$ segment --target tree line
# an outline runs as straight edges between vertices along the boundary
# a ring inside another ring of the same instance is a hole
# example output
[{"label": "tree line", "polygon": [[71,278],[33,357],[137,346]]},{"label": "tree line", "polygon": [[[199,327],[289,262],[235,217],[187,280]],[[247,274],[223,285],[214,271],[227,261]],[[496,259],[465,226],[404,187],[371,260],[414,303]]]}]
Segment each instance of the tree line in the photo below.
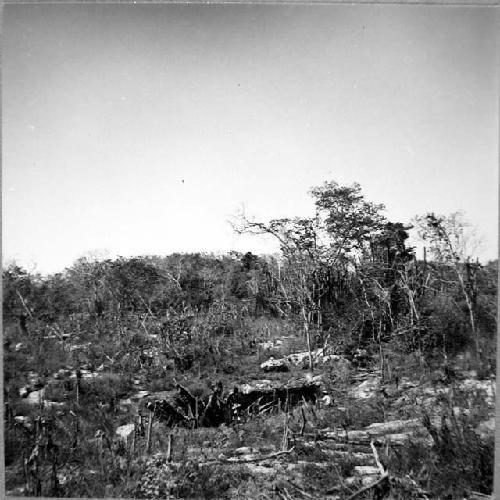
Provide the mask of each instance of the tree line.
[{"label": "tree line", "polygon": [[[384,215],[384,206],[366,200],[359,185],[341,186],[333,181],[310,190],[315,216],[257,221],[240,213],[234,220],[234,230],[240,233],[272,235],[280,244],[280,254],[257,256],[250,252],[219,255],[194,253],[97,260],[81,258],[62,272],[43,277],[13,264],[3,269],[3,323],[25,335],[48,335],[67,330],[92,332],[96,335],[111,329],[120,336],[137,326],[170,339],[172,345],[181,339],[188,341],[192,328],[202,328],[215,336],[233,333],[243,318],[273,317],[286,321],[302,331],[307,348],[328,342],[343,351],[366,346],[382,352],[385,345],[424,356],[439,356],[446,360],[449,355],[468,348],[479,361],[489,357],[496,330],[497,260],[481,265],[470,248],[469,227],[461,213],[443,216],[431,213],[416,217],[412,224],[388,220]],[[418,232],[424,247],[424,258],[417,258],[416,249],[408,244],[410,231]]]}]

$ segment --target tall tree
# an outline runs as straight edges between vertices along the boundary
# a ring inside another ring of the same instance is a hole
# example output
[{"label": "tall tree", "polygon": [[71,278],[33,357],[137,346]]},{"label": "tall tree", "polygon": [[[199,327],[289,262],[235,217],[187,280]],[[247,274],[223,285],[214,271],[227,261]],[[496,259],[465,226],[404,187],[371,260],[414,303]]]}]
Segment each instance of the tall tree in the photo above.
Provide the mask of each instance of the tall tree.
[{"label": "tall tree", "polygon": [[248,219],[244,214],[240,214],[234,228],[238,233],[269,234],[275,237],[279,242],[289,278],[286,291],[283,286],[285,300],[295,306],[301,318],[309,352],[309,361],[312,369],[311,342],[310,331],[313,324],[321,327],[323,298],[332,290],[328,289],[335,283],[331,278],[331,269],[347,271],[349,265],[354,265],[369,247],[369,243],[375,234],[381,231],[386,219],[382,216],[383,205],[377,205],[365,200],[359,185],[341,186],[334,182],[327,182],[310,190],[316,208],[314,217],[274,219],[266,223]]},{"label": "tall tree", "polygon": [[467,308],[470,326],[475,342],[476,352],[480,354],[479,338],[475,318],[476,289],[474,281],[475,275],[474,269],[478,266],[478,261],[474,262],[473,251],[478,247],[478,241],[470,224],[466,221],[462,212],[457,212],[447,216],[437,215],[430,213],[423,216],[416,217],[420,237],[429,244],[432,256],[437,263],[451,268],[456,277]]}]

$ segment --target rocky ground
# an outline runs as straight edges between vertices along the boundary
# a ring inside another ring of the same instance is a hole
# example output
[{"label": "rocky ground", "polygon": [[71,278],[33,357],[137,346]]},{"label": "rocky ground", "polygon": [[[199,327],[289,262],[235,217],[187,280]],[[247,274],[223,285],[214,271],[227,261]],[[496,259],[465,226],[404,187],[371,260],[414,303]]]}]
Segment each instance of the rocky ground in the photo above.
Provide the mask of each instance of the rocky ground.
[{"label": "rocky ground", "polygon": [[[228,421],[227,410],[218,421],[204,425],[198,418],[198,396],[194,396],[197,410],[171,402],[182,416],[175,424],[160,417],[153,403],[174,401],[179,388],[168,391],[149,391],[141,378],[134,379],[134,390],[118,402],[117,424],[112,435],[96,434],[96,443],[106,441],[125,447],[127,460],[132,457],[143,464],[133,492],[137,497],[160,498],[170,495],[181,496],[186,467],[196,468],[195,477],[207,491],[215,488],[214,499],[219,494],[227,498],[456,498],[451,496],[436,497],[432,489],[430,459],[438,449],[447,449],[446,436],[457,435],[468,443],[466,436],[476,436],[478,444],[490,442],[494,437],[495,380],[479,380],[475,372],[462,369],[429,371],[383,380],[375,359],[347,358],[323,349],[313,351],[314,371],[307,370],[309,355],[306,351],[286,354],[286,339],[276,338],[260,345],[259,356],[265,359],[251,378],[245,381],[226,379],[226,387],[216,394],[221,402],[227,402],[230,391],[243,395],[257,394],[252,411],[239,411],[237,404],[227,404],[223,409],[232,411]],[[27,384],[18,395],[28,407],[50,407],[61,414],[67,410],[66,402],[49,400],[52,387],[66,383],[99,378],[104,369],[82,366],[79,371],[62,370],[44,377],[30,371]],[[301,397],[291,402],[261,399],[280,390],[313,386],[317,389],[315,401]],[[228,483],[220,492],[199,470],[204,467],[218,472],[219,486]],[[19,426],[29,427],[35,425],[28,415],[11,415]],[[24,485],[11,480],[8,495],[24,494]],[[6,468],[6,478],[19,477],[19,462]],[[69,480],[70,471],[62,467],[58,472],[58,482],[63,485]],[[488,498],[486,493],[468,491],[468,498]],[[205,395],[205,408],[211,395]]]}]

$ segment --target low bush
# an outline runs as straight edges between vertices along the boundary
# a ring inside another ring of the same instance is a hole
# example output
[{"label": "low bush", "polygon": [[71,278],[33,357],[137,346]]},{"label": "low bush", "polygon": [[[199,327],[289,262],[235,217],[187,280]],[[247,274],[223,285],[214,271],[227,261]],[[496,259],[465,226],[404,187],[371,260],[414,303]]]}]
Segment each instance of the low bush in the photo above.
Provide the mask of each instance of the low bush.
[{"label": "low bush", "polygon": [[349,429],[361,429],[373,423],[384,422],[386,418],[386,413],[385,408],[386,404],[383,396],[377,396],[365,401],[351,401],[347,400],[345,405],[346,409],[341,416],[340,424]]},{"label": "low bush", "polygon": [[440,426],[430,422],[430,417],[424,417],[424,422],[434,441],[434,446],[430,449],[422,444],[412,443],[402,448],[390,448],[388,459],[388,468],[394,475],[401,476],[409,474],[421,487],[430,492],[433,498],[459,498],[466,497],[473,491],[490,495],[493,485],[494,447],[494,439],[481,440],[472,428],[473,421],[463,414],[459,419],[451,412],[442,417]]},{"label": "low bush", "polygon": [[229,490],[248,478],[249,474],[239,470],[235,471],[228,467],[219,465],[207,466],[201,465],[196,461],[192,460],[174,464],[168,463],[164,457],[159,456],[151,459],[146,462],[143,473],[138,482],[138,486],[135,493],[136,498],[178,498],[201,499],[221,499],[230,498]]},{"label": "low bush", "polygon": [[119,398],[126,396],[132,388],[132,384],[129,376],[111,372],[102,373],[100,377],[91,379],[85,379],[81,381],[80,398],[80,406],[95,406],[99,403],[107,403],[116,404]]},{"label": "low bush", "polygon": [[313,486],[317,492],[325,492],[341,486],[342,482],[342,478],[348,477],[352,475],[353,470],[355,463],[348,458],[341,460],[336,460],[335,463],[327,463],[326,466],[319,466],[314,463],[306,464],[302,472],[302,481],[304,484]]}]

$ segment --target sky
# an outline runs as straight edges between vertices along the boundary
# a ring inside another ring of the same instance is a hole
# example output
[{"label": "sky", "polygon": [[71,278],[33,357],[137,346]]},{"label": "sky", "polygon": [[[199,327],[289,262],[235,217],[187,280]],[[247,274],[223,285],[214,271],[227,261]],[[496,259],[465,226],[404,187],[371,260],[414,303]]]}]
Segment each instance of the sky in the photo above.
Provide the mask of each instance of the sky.
[{"label": "sky", "polygon": [[265,238],[235,235],[228,221],[242,209],[257,220],[312,215],[313,203],[308,190],[330,179],[342,184],[360,183],[367,200],[385,204],[387,218],[408,223],[415,215],[430,212],[442,214],[463,210],[482,238],[482,260],[498,257],[498,124],[499,58],[498,11],[493,7],[379,5],[204,5],[16,4],[3,6],[2,103],[2,255],[4,265],[14,261],[32,271],[47,273],[61,271],[83,255],[99,253],[111,257],[181,252],[276,251],[275,243]]}]

